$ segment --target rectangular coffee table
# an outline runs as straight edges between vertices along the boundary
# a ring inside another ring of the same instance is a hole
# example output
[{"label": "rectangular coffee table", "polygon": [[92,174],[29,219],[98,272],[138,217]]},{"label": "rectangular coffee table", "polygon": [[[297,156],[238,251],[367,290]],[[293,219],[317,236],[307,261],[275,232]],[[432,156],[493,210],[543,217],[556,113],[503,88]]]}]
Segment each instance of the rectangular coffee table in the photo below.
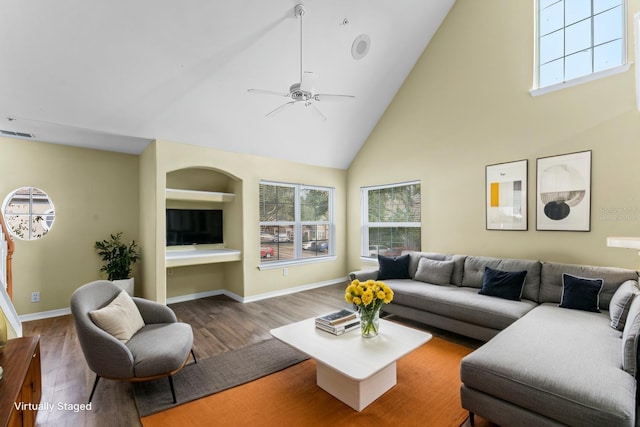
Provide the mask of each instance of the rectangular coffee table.
[{"label": "rectangular coffee table", "polygon": [[396,384],[396,361],[430,340],[433,336],[428,333],[380,319],[380,334],[372,338],[362,338],[359,329],[337,336],[315,328],[315,317],[270,330],[274,337],[316,360],[317,364],[317,385],[358,412],[362,410]]}]

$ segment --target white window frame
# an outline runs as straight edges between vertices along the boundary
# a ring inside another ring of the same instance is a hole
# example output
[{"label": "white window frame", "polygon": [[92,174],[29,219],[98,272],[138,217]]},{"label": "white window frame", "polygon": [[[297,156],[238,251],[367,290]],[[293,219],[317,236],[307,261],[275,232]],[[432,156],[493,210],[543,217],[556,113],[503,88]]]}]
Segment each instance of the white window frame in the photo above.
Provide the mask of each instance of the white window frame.
[{"label": "white window frame", "polygon": [[374,262],[377,263],[377,259],[372,258],[368,256],[369,252],[369,228],[374,227],[395,228],[393,227],[422,228],[421,221],[417,222],[369,222],[369,200],[368,195],[369,191],[383,189],[398,187],[403,187],[413,185],[421,185],[420,180],[406,182],[375,186],[361,187],[361,222],[362,226],[361,233],[361,252],[360,256],[362,261]]},{"label": "white window frame", "polygon": [[[335,189],[331,187],[287,183],[261,180],[259,184],[294,188],[294,221],[259,221],[259,231],[265,226],[293,226],[294,238],[294,259],[267,261],[260,260],[259,270],[265,270],[279,268],[284,266],[306,264],[335,260],[335,242],[334,201]],[[328,215],[329,217],[327,221],[302,221],[301,216],[300,195],[301,191],[306,189],[326,191],[329,193],[328,202]],[[303,245],[302,236],[303,227],[307,225],[327,225],[329,230],[327,254],[304,258],[302,246]]]},{"label": "white window frame", "polygon": [[595,72],[589,74],[550,85],[539,87],[539,71],[540,67],[539,60],[539,8],[540,0],[534,0],[534,60],[533,87],[530,91],[531,96],[537,96],[557,91],[565,88],[572,87],[588,82],[611,76],[625,72],[630,69],[630,65],[628,61],[627,52],[628,40],[629,38],[627,28],[627,0],[622,1],[623,16],[622,29],[623,38],[622,43],[623,55],[622,64],[608,69]]}]

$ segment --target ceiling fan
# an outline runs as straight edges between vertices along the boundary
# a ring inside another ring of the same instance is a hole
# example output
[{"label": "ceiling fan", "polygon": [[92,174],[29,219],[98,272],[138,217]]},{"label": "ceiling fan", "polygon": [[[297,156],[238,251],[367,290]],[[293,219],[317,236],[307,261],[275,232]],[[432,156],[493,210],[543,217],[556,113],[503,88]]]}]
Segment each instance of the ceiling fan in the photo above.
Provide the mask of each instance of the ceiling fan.
[{"label": "ceiling fan", "polygon": [[275,91],[258,89],[249,89],[248,91],[252,93],[281,96],[289,98],[292,100],[283,104],[266,114],[266,117],[270,117],[297,103],[302,103],[305,107],[309,107],[325,121],[327,117],[316,107],[315,102],[331,100],[348,100],[356,98],[352,95],[315,93],[313,87],[313,73],[303,71],[303,20],[306,10],[303,4],[297,4],[294,9],[295,16],[300,19],[300,81],[291,85],[287,93]]}]

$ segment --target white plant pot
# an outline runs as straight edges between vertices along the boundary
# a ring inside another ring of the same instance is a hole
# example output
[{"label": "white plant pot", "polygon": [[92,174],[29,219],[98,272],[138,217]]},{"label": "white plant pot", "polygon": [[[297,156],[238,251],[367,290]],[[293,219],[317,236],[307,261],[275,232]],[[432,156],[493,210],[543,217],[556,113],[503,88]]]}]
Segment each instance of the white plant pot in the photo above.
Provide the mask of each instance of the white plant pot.
[{"label": "white plant pot", "polygon": [[131,278],[114,280],[112,282],[127,292],[130,296],[134,296],[134,279],[132,276]]}]

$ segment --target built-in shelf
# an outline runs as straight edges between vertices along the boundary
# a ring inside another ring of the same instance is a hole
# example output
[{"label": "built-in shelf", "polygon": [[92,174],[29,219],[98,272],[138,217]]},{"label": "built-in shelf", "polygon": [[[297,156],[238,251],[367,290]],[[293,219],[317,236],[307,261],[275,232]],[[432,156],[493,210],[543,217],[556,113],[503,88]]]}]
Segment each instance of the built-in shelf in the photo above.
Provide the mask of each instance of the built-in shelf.
[{"label": "built-in shelf", "polygon": [[194,190],[176,189],[166,188],[166,199],[169,200],[185,201],[208,202],[230,202],[234,200],[235,195],[231,193],[215,192]]},{"label": "built-in shelf", "polygon": [[226,248],[221,248],[217,249],[200,249],[176,250],[166,249],[166,267],[169,268],[174,267],[195,265],[217,263],[232,262],[241,260],[241,251],[239,250]]}]

